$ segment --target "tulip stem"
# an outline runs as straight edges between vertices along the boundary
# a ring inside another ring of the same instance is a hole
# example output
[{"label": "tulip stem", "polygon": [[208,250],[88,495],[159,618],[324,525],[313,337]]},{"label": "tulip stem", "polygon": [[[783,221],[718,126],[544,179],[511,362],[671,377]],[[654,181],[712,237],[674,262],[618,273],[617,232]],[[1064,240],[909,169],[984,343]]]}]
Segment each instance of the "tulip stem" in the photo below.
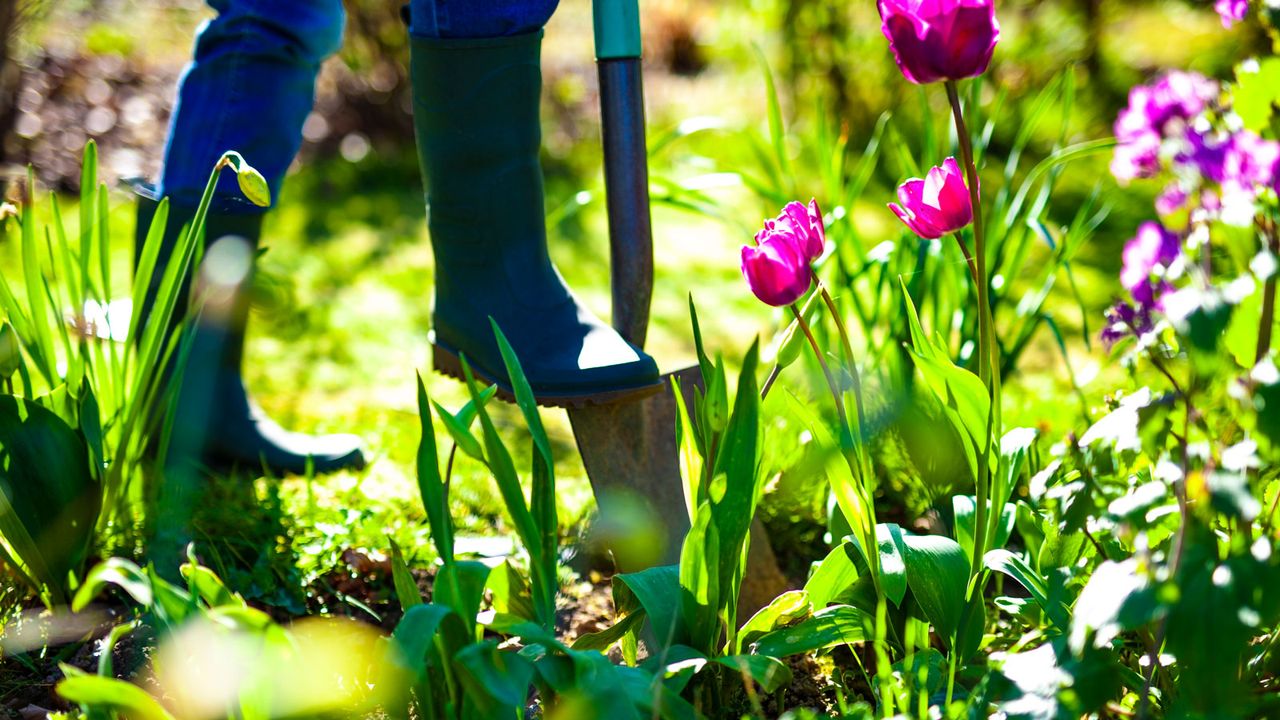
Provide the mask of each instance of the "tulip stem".
[{"label": "tulip stem", "polygon": [[814,276],[819,291],[834,320],[840,336],[846,366],[852,381],[856,410],[856,418],[859,430],[859,438],[866,418],[862,394],[862,387],[846,325],[828,290],[815,271]]},{"label": "tulip stem", "polygon": [[842,429],[848,433],[849,424],[847,415],[839,388],[821,349],[803,315],[794,305],[789,305],[791,310],[799,326],[814,351],[818,362],[822,370],[830,391],[834,398]]},{"label": "tulip stem", "polygon": [[[975,162],[971,138],[966,125],[956,82],[948,79],[945,85],[956,127],[958,142],[964,162],[973,213],[974,257],[978,300],[979,352],[979,376],[987,387],[989,402],[986,436],[979,449],[977,475],[975,479],[977,514],[975,525],[971,576],[975,576],[981,571],[987,537],[987,504],[998,499],[987,497],[993,471],[991,449],[994,442],[1000,435],[1001,414],[1000,405],[1000,382],[989,296],[989,281],[979,178]],[[1000,509],[992,508],[992,518],[999,519]],[[998,455],[994,462],[998,467]]]}]

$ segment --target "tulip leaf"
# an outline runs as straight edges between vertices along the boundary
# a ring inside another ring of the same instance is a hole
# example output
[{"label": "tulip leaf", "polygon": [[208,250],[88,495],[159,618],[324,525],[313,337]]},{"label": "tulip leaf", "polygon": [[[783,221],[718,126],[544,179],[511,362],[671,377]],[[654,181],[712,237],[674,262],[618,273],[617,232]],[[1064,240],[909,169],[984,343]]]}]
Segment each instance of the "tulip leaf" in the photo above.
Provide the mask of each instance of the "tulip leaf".
[{"label": "tulip leaf", "polygon": [[59,604],[65,601],[65,583],[69,571],[77,570],[85,559],[101,504],[101,488],[90,469],[88,448],[80,435],[55,413],[35,402],[7,395],[0,397],[0,532],[27,575],[42,585],[37,590]]},{"label": "tulip leaf", "polygon": [[840,645],[848,645],[866,640],[870,619],[864,611],[845,605],[836,605],[821,610],[808,619],[794,625],[769,633],[754,643],[751,653],[779,658],[821,650]]},{"label": "tulip leaf", "polygon": [[734,655],[715,658],[713,661],[740,672],[744,679],[748,678],[760,685],[766,693],[772,693],[791,682],[792,674],[790,667],[777,658],[766,655]]},{"label": "tulip leaf", "polygon": [[905,550],[906,579],[914,598],[929,621],[950,648],[960,628],[970,570],[969,561],[960,545],[951,539],[940,536],[906,534],[903,538]]}]

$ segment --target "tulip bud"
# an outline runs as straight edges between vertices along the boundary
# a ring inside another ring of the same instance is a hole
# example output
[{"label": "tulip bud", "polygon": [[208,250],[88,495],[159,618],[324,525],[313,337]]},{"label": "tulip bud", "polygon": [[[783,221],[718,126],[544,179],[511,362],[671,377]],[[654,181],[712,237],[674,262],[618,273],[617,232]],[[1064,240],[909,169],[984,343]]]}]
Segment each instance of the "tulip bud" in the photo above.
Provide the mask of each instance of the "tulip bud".
[{"label": "tulip bud", "polygon": [[18,369],[21,361],[20,348],[17,335],[11,324],[5,322],[0,328],[0,380],[7,379],[13,375]]},{"label": "tulip bud", "polygon": [[882,31],[890,43],[895,60],[906,78],[913,83],[924,84],[945,80],[957,80],[983,74],[988,67],[1000,34],[1000,27],[995,15],[994,0],[936,0],[929,2],[914,0],[879,0],[878,7],[882,22]]},{"label": "tulip bud", "polygon": [[971,223],[974,218],[970,193],[958,164],[954,158],[947,158],[941,167],[933,167],[924,179],[913,178],[906,181],[897,189],[901,205],[892,202],[888,206],[911,230],[924,239],[936,239],[959,230]]}]

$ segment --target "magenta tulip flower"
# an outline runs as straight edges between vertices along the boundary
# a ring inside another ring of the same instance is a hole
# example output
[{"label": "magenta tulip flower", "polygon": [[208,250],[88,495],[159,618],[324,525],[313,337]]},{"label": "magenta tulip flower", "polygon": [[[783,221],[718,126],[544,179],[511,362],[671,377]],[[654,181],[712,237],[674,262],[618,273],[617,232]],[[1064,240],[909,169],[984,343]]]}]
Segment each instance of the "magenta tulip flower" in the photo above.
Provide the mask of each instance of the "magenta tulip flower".
[{"label": "magenta tulip flower", "polygon": [[777,307],[784,307],[797,301],[809,290],[813,275],[809,259],[801,248],[788,237],[780,234],[775,234],[765,238],[757,247],[744,246],[741,251],[741,268],[748,285],[754,294],[766,304]]},{"label": "magenta tulip flower", "polygon": [[799,202],[793,201],[787,204],[778,218],[765,221],[764,227],[755,237],[757,244],[762,244],[767,240],[775,237],[795,245],[808,262],[813,262],[823,254],[825,247],[825,230],[821,212],[815,199],[811,199],[807,207]]},{"label": "magenta tulip flower", "polygon": [[882,22],[882,31],[890,43],[896,62],[907,79],[913,83],[924,84],[945,80],[956,80],[981,75],[988,67],[999,37],[1000,27],[995,15],[994,0],[879,0],[878,7]]},{"label": "magenta tulip flower", "polygon": [[906,181],[897,189],[901,204],[889,203],[888,207],[915,233],[925,239],[936,239],[959,230],[973,222],[972,201],[962,172],[955,158],[947,158],[941,167],[933,167],[924,179],[913,178]]}]

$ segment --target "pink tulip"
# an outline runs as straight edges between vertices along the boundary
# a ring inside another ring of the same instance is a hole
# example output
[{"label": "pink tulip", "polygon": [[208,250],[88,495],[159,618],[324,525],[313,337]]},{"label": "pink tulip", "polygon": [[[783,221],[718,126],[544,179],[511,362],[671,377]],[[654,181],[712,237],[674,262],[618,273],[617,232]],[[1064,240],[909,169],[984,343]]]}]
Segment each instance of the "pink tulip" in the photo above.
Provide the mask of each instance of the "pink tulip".
[{"label": "pink tulip", "polygon": [[908,81],[919,84],[978,76],[986,71],[999,37],[1000,27],[995,15],[994,0],[879,0],[878,7],[882,22],[882,31],[889,41],[897,63]]},{"label": "pink tulip", "polygon": [[897,189],[901,205],[889,202],[888,207],[915,233],[925,239],[935,239],[959,230],[972,222],[973,213],[970,195],[962,171],[954,158],[947,158],[941,167],[933,167],[924,179],[913,178],[906,181]]},{"label": "pink tulip", "polygon": [[762,244],[770,238],[776,237],[796,246],[807,261],[812,262],[823,254],[825,247],[825,230],[821,212],[815,200],[811,200],[807,207],[799,202],[793,201],[787,204],[778,218],[765,221],[764,228],[755,237],[757,244]]},{"label": "pink tulip", "polygon": [[744,246],[741,251],[741,268],[748,285],[754,294],[767,305],[781,307],[792,304],[804,295],[811,285],[812,273],[809,261],[802,248],[785,235],[775,234],[765,238],[757,247]]}]

